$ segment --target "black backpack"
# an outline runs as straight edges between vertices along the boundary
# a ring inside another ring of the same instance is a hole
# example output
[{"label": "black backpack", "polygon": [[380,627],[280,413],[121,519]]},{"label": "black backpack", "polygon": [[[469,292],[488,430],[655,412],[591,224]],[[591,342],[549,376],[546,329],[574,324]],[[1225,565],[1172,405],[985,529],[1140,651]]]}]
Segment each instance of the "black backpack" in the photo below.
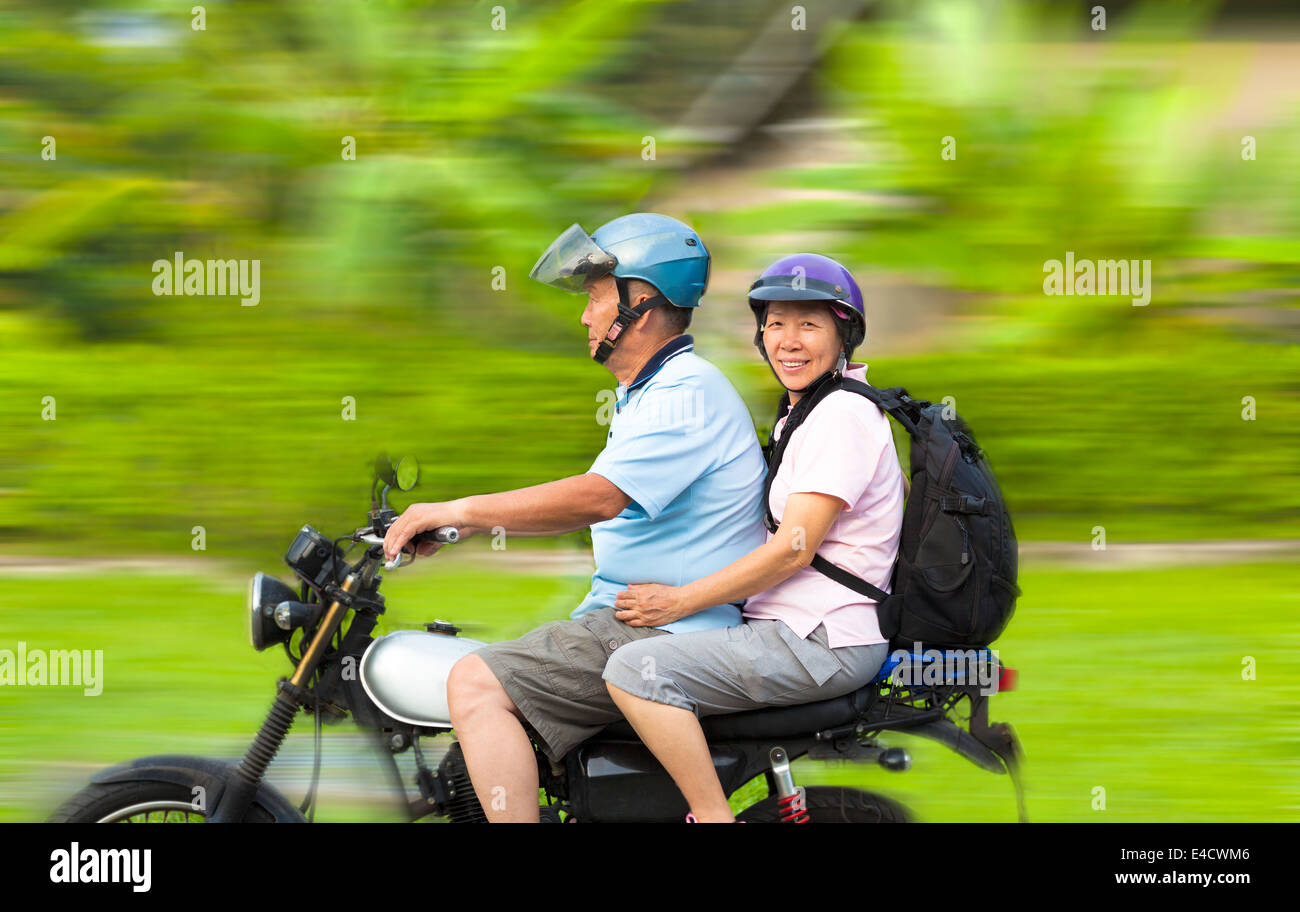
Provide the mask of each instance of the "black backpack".
[{"label": "black backpack", "polygon": [[[876,601],[880,630],[895,647],[910,648],[917,642],[938,647],[984,647],[997,638],[1010,620],[1020,591],[1016,583],[1018,550],[1013,528],[1000,490],[970,429],[960,417],[944,418],[945,406],[912,399],[902,387],[879,390],[863,382],[831,373],[816,381],[790,411],[779,442],[764,447],[768,470],[763,499],[767,529],[775,533],[777,525],[768,505],[771,486],[790,438],[818,402],[837,389],[861,394],[899,422],[911,436],[911,489],[904,510],[898,556],[892,572],[889,594],[815,554],[811,566],[838,582]],[[789,401],[784,395],[778,416],[786,411]]]}]

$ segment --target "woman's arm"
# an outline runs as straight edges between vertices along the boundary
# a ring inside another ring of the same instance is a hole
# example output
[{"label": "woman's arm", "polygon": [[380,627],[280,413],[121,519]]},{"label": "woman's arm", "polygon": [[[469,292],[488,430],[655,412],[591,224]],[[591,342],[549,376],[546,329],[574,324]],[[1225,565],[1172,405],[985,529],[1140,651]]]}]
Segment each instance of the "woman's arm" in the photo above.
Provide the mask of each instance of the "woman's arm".
[{"label": "woman's arm", "polygon": [[804,492],[790,495],[777,531],[768,542],[717,572],[681,587],[652,584],[634,584],[615,598],[616,617],[632,626],[660,626],[716,605],[740,601],[774,586],[810,564],[833,522],[846,506],[845,501],[828,494]]}]

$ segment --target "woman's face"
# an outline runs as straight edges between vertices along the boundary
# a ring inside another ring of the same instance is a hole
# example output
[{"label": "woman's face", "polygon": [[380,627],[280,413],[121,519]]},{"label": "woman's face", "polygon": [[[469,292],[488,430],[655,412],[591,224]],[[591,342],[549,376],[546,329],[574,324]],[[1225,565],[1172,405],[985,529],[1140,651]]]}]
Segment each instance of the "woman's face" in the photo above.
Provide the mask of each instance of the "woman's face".
[{"label": "woman's face", "polygon": [[768,305],[763,331],[763,344],[769,360],[782,384],[790,390],[800,390],[834,367],[842,347],[840,337],[827,305],[820,302],[777,302]]}]

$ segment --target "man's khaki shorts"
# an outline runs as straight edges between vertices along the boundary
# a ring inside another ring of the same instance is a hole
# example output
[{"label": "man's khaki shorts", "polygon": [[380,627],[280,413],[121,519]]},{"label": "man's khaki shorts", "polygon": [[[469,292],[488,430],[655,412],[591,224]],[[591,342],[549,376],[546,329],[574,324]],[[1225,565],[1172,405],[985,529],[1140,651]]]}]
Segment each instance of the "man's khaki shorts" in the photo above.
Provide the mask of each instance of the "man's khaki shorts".
[{"label": "man's khaki shorts", "polygon": [[625,644],[653,637],[673,635],[659,628],[630,626],[614,617],[614,607],[593,610],[576,619],[550,622],[514,640],[490,644],[473,653],[483,659],[536,734],[541,746],[551,760],[558,762],[573,748],[623,716],[610,698],[602,673],[611,654]]}]

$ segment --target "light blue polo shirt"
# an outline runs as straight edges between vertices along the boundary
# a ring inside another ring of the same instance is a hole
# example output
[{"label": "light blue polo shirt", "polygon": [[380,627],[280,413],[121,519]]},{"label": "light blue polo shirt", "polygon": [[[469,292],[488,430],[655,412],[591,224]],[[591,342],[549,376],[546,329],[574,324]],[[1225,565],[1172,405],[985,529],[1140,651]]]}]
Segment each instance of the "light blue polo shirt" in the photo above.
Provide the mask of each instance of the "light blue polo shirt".
[{"label": "light blue polo shirt", "polygon": [[[712,574],[765,543],[761,504],[766,467],[749,412],[735,389],[715,366],[694,354],[691,335],[669,339],[627,388],[620,384],[606,445],[588,471],[607,478],[633,501],[617,517],[591,526],[596,570],[589,593],[570,617],[613,604],[616,595],[630,584],[649,582],[678,586]],[[738,606],[720,604],[666,625],[662,629],[677,633],[737,625],[743,621]]]}]

